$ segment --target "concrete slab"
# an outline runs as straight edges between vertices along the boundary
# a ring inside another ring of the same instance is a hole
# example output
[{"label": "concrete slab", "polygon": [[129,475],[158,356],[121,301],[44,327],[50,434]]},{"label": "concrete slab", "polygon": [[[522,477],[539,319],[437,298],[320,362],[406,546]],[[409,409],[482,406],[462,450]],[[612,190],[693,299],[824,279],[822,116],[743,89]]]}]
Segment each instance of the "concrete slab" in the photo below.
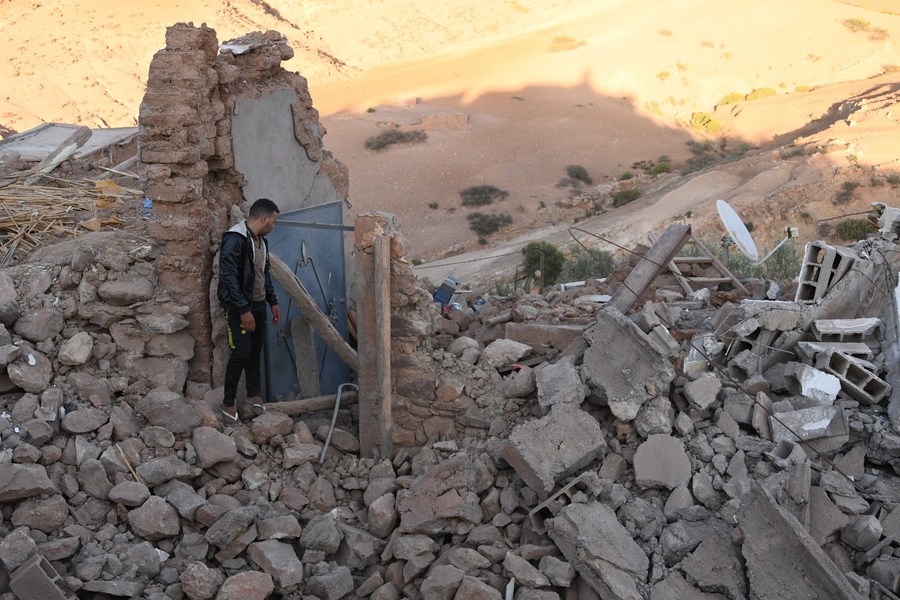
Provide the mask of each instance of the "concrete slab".
[{"label": "concrete slab", "polygon": [[635,483],[642,488],[664,488],[672,490],[680,486],[686,486],[691,478],[691,464],[681,441],[671,436],[663,434],[650,435],[647,440],[639,446],[634,458]]},{"label": "concrete slab", "polygon": [[798,522],[776,503],[772,496],[758,484],[754,484],[748,497],[743,500],[738,522],[744,535],[742,553],[746,561],[750,598],[764,599],[807,600],[862,600],[862,596],[856,591],[841,571],[810,535]]},{"label": "concrete slab", "polygon": [[646,580],[649,562],[646,555],[619,521],[612,509],[598,502],[573,504],[564,508],[558,517],[548,520],[548,532],[550,537],[568,560],[601,598],[608,600],[643,600],[636,584]]},{"label": "concrete slab", "polygon": [[670,360],[657,351],[637,325],[618,311],[608,306],[598,313],[596,324],[586,331],[585,337],[590,345],[584,355],[582,373],[587,384],[604,392],[613,415],[624,421],[630,421],[634,419],[643,403],[656,396],[667,392],[675,374]]},{"label": "concrete slab", "polygon": [[813,440],[819,438],[840,436],[849,433],[848,423],[842,408],[838,406],[818,406],[787,412],[780,412],[770,416],[769,420],[772,436],[772,441],[777,442],[784,440],[795,441]]},{"label": "concrete slab", "polygon": [[600,425],[595,418],[570,403],[553,406],[548,416],[518,425],[513,430],[503,451],[503,457],[516,471],[525,483],[542,499],[547,498],[560,478],[573,474],[585,467],[605,450],[606,444]]}]

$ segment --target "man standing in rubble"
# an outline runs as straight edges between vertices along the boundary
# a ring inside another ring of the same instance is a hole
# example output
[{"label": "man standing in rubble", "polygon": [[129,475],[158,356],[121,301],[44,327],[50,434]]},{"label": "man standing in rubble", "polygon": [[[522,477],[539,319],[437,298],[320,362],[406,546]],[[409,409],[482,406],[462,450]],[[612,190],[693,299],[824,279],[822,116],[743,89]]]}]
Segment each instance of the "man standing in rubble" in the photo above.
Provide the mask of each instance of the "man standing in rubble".
[{"label": "man standing in rubble", "polygon": [[281,315],[271,277],[266,235],[275,227],[280,211],[271,199],[259,198],[250,208],[248,219],[236,225],[223,234],[220,248],[218,289],[217,296],[226,313],[227,339],[231,352],[225,371],[222,414],[226,424],[235,424],[239,422],[235,401],[239,379],[244,372],[246,380],[247,403],[257,415],[265,411],[261,392],[260,358],[265,343],[266,333],[267,304],[271,306],[272,322],[278,325]]}]

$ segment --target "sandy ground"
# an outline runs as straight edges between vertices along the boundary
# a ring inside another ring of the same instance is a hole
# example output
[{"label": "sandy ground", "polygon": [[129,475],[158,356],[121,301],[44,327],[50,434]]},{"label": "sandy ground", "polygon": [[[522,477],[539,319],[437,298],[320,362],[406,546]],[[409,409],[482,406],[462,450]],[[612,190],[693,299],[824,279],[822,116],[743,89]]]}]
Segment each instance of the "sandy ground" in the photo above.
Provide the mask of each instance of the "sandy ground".
[{"label": "sandy ground", "polygon": [[[349,0],[269,2],[200,0],[108,3],[97,0],[48,3],[0,0],[0,29],[6,42],[0,50],[0,125],[21,130],[48,120],[100,126],[134,125],[150,58],[164,43],[165,26],[181,21],[210,24],[222,41],[256,29],[277,29],[287,36],[297,55],[286,66],[307,76],[315,103],[328,130],[325,145],[350,167],[353,211],[387,210],[400,215],[415,257],[427,259],[479,247],[464,217],[474,210],[460,207],[459,190],[472,185],[491,184],[510,192],[507,200],[479,211],[509,213],[514,227],[490,240],[492,245],[530,229],[568,220],[569,189],[556,187],[569,164],[584,165],[596,183],[609,185],[635,162],[669,156],[678,168],[691,156],[686,142],[705,139],[688,125],[694,112],[707,112],[726,125],[725,135],[756,145],[754,167],[733,165],[724,171],[670,182],[671,191],[656,190],[663,182],[647,183],[645,201],[621,211],[636,230],[647,231],[688,210],[709,211],[696,203],[718,190],[731,190],[737,203],[757,212],[760,198],[780,198],[780,189],[809,188],[790,184],[834,175],[835,170],[873,166],[883,170],[896,167],[897,111],[891,110],[896,79],[881,82],[887,90],[874,101],[866,79],[900,66],[900,19],[893,1],[774,0],[709,2],[702,0],[507,0],[440,2],[372,0],[364,5]],[[426,143],[374,152],[364,149],[365,140],[392,123],[402,123],[420,114],[464,113],[468,121],[464,129],[431,128]],[[792,141],[833,146],[823,164],[806,157],[790,167],[779,167],[785,153],[766,154]],[[776,94],[770,98],[715,107],[725,95],[744,95],[763,87]],[[618,217],[608,214],[597,222],[610,223]],[[661,194],[676,194],[661,203]]]}]

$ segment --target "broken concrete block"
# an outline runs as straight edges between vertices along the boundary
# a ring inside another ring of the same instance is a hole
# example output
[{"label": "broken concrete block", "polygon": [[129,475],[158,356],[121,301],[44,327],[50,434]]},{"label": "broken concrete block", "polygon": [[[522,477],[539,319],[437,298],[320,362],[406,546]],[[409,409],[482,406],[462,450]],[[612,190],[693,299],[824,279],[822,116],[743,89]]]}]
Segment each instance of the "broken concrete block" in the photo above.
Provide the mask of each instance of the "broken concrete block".
[{"label": "broken concrete block", "polygon": [[823,488],[816,486],[811,486],[809,496],[810,523],[809,532],[814,541],[821,546],[836,532],[840,530],[849,523],[849,518],[832,502]]},{"label": "broken concrete block", "polygon": [[670,360],[654,349],[638,326],[614,308],[606,307],[598,313],[596,323],[584,333],[590,346],[585,353],[582,366],[582,373],[590,387],[602,390],[614,415],[625,422],[634,419],[643,403],[658,395],[667,393],[674,376],[674,370]]},{"label": "broken concrete block", "polygon": [[843,410],[840,406],[818,406],[793,411],[781,412],[769,416],[769,421],[773,441],[777,443],[783,440],[792,441],[798,441],[813,440],[819,438],[841,436],[849,433],[849,426]]},{"label": "broken concrete block", "polygon": [[548,415],[539,419],[520,424],[514,428],[503,451],[503,457],[516,471],[525,483],[543,499],[551,493],[560,478],[573,474],[593,461],[607,446],[598,420],[571,404],[555,405]]},{"label": "broken concrete block", "polygon": [[640,488],[661,488],[673,489],[680,486],[686,485],[691,478],[691,464],[686,453],[682,442],[668,435],[652,435],[637,448],[634,458],[635,481]]},{"label": "broken concrete block", "polygon": [[612,509],[596,501],[583,504],[573,504],[564,508],[559,515],[548,522],[549,536],[576,570],[603,599],[641,600],[637,584],[646,580],[649,563],[646,555],[619,521]]},{"label": "broken concrete block", "polygon": [[685,395],[695,409],[699,410],[705,410],[717,401],[719,392],[721,388],[721,381],[718,377],[712,376],[703,377],[687,383],[684,388]]},{"label": "broken concrete block", "polygon": [[674,408],[668,398],[662,396],[658,396],[643,405],[634,421],[635,428],[642,437],[646,437],[653,434],[671,434],[674,421]]},{"label": "broken concrete block", "polygon": [[812,399],[823,405],[832,405],[841,389],[841,381],[833,375],[801,363],[789,362],[785,370],[785,374],[788,378],[791,393],[799,394]]},{"label": "broken concrete block", "polygon": [[798,522],[776,503],[770,494],[758,484],[754,484],[748,497],[742,502],[739,520],[744,536],[742,552],[745,559],[750,598],[786,598],[808,600],[860,600],[860,596],[840,570]]},{"label": "broken concrete block", "polygon": [[572,403],[579,406],[589,393],[589,388],[581,380],[578,370],[569,361],[562,361],[554,364],[547,365],[537,371],[535,379],[539,405],[546,410],[559,403]]},{"label": "broken concrete block", "polygon": [[858,342],[832,342],[800,341],[797,345],[797,349],[798,353],[806,364],[814,364],[816,358],[819,354],[830,350],[839,351],[851,357],[869,361],[873,360],[873,353],[870,347],[864,343]]},{"label": "broken concrete block", "polygon": [[581,494],[585,497],[595,497],[601,485],[597,475],[591,471],[585,471],[551,496],[533,508],[528,515],[535,533],[542,534],[546,532],[546,520],[557,515],[564,506],[570,503],[576,495]]},{"label": "broken concrete block", "polygon": [[681,346],[663,325],[659,324],[651,329],[647,334],[648,342],[661,354],[670,357],[678,356]]},{"label": "broken concrete block", "polygon": [[768,417],[772,412],[773,404],[770,398],[764,392],[759,392],[756,396],[752,409],[751,424],[761,438],[771,441],[771,430]]},{"label": "broken concrete block", "polygon": [[765,453],[779,469],[787,469],[794,465],[800,464],[806,461],[808,457],[806,451],[798,444],[790,440],[784,439],[779,441],[771,451]]},{"label": "broken concrete block", "polygon": [[433,534],[449,531],[455,531],[456,527],[454,522],[460,520],[476,524],[481,523],[482,515],[476,490],[476,475],[474,467],[463,459],[454,459],[442,462],[429,468],[412,482],[409,489],[399,490],[397,494],[397,505],[400,515],[400,530],[404,532],[419,532]]},{"label": "broken concrete block", "polygon": [[841,540],[854,548],[858,550],[866,551],[876,545],[881,538],[883,530],[881,522],[874,515],[859,515],[851,520],[841,531]]},{"label": "broken concrete block", "polygon": [[822,319],[814,321],[810,327],[811,332],[817,341],[824,342],[848,342],[865,343],[874,350],[880,349],[881,343],[884,338],[883,332],[884,328],[882,320],[878,318],[855,318],[853,319]]},{"label": "broken concrete block", "polygon": [[725,535],[708,535],[693,552],[681,561],[680,565],[685,574],[705,592],[714,592],[723,593],[729,598],[744,598],[747,594],[745,573],[740,554],[740,548],[733,543],[731,536]]},{"label": "broken concrete block", "polygon": [[483,350],[477,363],[479,367],[497,368],[504,367],[514,363],[520,360],[531,352],[531,346],[510,340],[506,339],[499,339],[492,342]]}]

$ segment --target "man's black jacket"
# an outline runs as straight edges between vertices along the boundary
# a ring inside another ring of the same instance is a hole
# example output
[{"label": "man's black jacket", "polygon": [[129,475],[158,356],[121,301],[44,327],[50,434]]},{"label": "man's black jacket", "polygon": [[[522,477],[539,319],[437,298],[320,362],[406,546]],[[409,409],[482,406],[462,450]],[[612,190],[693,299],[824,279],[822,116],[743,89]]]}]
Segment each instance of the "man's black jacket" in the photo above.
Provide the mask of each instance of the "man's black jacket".
[{"label": "man's black jacket", "polygon": [[[224,308],[236,310],[240,314],[250,310],[254,293],[254,245],[245,220],[223,234],[220,251],[219,266],[219,279],[217,293],[218,300]],[[265,265],[265,278],[266,300],[270,306],[278,303],[271,278],[267,239],[263,235],[263,250],[266,254]]]}]

